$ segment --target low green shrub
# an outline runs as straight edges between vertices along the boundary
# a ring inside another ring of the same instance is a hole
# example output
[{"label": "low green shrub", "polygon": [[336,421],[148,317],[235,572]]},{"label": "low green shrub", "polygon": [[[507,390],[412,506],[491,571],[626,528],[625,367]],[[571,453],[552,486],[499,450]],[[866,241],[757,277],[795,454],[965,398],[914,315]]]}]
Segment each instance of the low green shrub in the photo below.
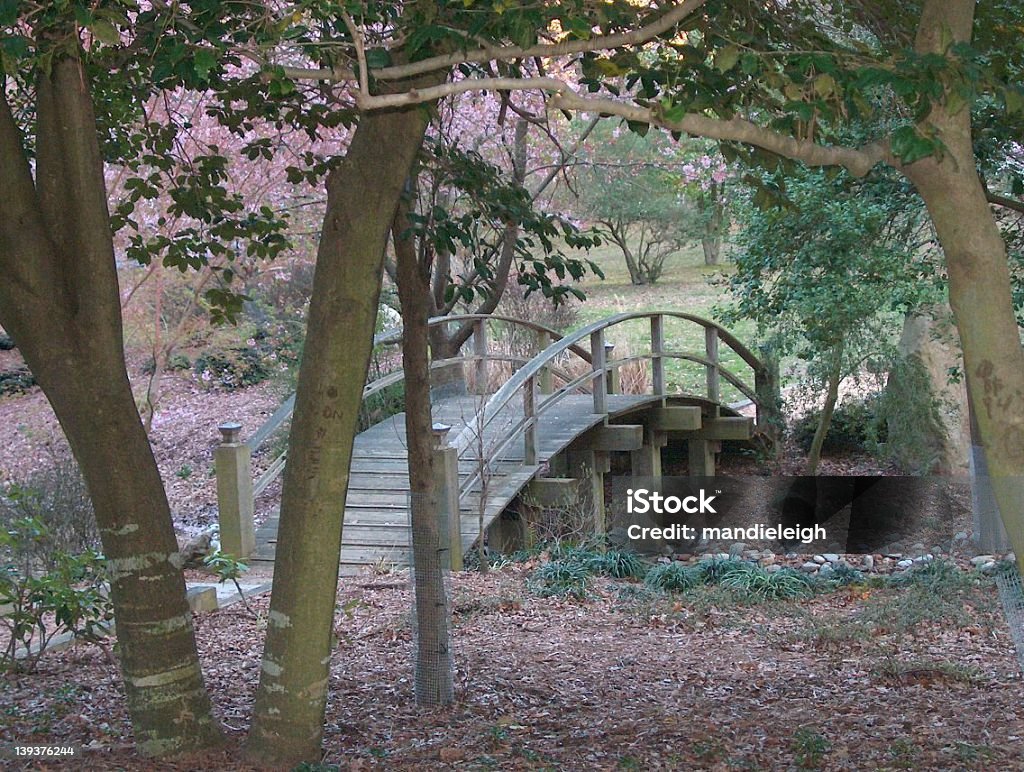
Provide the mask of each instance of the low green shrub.
[{"label": "low green shrub", "polygon": [[51,555],[52,566],[43,571],[31,557],[39,552],[39,544],[49,538],[45,524],[35,518],[24,518],[9,524],[0,534],[0,622],[8,634],[7,643],[0,655],[0,666],[7,670],[33,671],[49,643],[57,634],[70,633],[79,638],[98,642],[106,633],[106,626],[113,618],[113,609],[105,589],[105,562],[100,554],[92,550],[75,556],[58,550]]},{"label": "low green shrub", "polygon": [[4,333],[0,333],[0,351],[5,350],[12,350],[16,348],[16,345],[14,341],[8,334]]},{"label": "low green shrub", "polygon": [[637,554],[630,551],[610,550],[602,553],[594,553],[589,562],[591,570],[598,575],[621,579],[643,579],[647,571],[647,566]]},{"label": "low green shrub", "polygon": [[10,369],[0,371],[0,395],[14,395],[26,393],[36,385],[36,381],[33,375],[26,366],[16,366]]},{"label": "low green shrub", "polygon": [[756,602],[793,599],[809,594],[811,587],[809,576],[787,568],[771,573],[759,565],[738,561],[729,561],[735,565],[726,566],[719,577],[718,584],[722,587],[730,590],[741,600],[748,600]]},{"label": "low green shrub", "polygon": [[671,592],[684,592],[692,589],[703,582],[703,576],[696,566],[688,566],[678,562],[657,564],[649,570],[645,578],[645,582],[648,586],[659,590]]},{"label": "low green shrub", "polygon": [[[837,406],[833,414],[823,447],[823,452],[850,451],[861,451],[874,452],[878,444],[887,441],[887,431],[879,416],[880,396],[876,394],[858,399],[846,399]],[[809,451],[820,419],[820,410],[813,410],[804,414],[793,423],[790,431],[794,440],[805,453]]]},{"label": "low green shrub", "polygon": [[918,586],[944,597],[954,596],[963,591],[972,589],[978,585],[980,579],[976,573],[962,571],[956,564],[948,560],[940,558],[916,564],[905,572],[894,574],[889,578],[889,583],[896,586]]},{"label": "low green shrub", "polygon": [[859,571],[844,563],[840,563],[832,567],[832,572],[827,581],[838,586],[843,586],[863,583],[864,579],[864,575]]},{"label": "low green shrub", "polygon": [[528,587],[532,593],[541,597],[571,597],[579,599],[586,599],[589,590],[592,573],[588,563],[569,559],[557,559],[546,563],[537,568],[528,580]]},{"label": "low green shrub", "polygon": [[261,383],[269,378],[270,372],[260,351],[254,348],[229,348],[208,350],[196,358],[193,367],[194,372],[204,386],[222,388],[229,391],[240,389]]}]

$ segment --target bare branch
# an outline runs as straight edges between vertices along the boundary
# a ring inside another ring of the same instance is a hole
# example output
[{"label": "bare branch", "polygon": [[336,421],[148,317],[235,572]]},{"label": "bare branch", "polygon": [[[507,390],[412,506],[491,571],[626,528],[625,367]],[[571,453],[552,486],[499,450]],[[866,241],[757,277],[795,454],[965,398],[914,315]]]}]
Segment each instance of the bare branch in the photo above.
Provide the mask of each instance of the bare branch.
[{"label": "bare branch", "polygon": [[1013,199],[989,192],[986,192],[986,196],[989,203],[993,204],[1019,212],[1024,214],[1024,201]]}]

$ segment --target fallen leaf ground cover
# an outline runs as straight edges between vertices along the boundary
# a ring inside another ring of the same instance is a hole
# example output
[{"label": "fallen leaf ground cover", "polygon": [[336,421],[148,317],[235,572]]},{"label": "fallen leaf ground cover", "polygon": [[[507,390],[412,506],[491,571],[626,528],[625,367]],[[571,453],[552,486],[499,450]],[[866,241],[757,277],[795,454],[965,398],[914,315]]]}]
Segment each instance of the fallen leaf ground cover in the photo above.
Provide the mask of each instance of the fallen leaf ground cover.
[{"label": "fallen leaf ground cover", "polygon": [[[417,708],[413,702],[411,602],[407,573],[350,577],[341,581],[323,761],[342,769],[1020,769],[1024,745],[1021,675],[991,581],[963,570],[964,584],[937,592],[924,585],[857,584],[796,601],[749,605],[714,586],[679,595],[659,595],[637,582],[598,580],[585,601],[535,597],[526,583],[536,561],[482,574],[464,572],[452,576],[457,702],[446,709]],[[81,749],[75,769],[246,769],[238,754],[258,678],[264,623],[235,605],[194,619],[209,690],[230,737],[223,752],[158,765],[134,755],[115,662],[101,647],[83,645],[48,656],[34,676],[7,676],[0,688],[2,741],[30,744],[74,744]],[[252,605],[265,616],[268,598],[260,597]]]}]

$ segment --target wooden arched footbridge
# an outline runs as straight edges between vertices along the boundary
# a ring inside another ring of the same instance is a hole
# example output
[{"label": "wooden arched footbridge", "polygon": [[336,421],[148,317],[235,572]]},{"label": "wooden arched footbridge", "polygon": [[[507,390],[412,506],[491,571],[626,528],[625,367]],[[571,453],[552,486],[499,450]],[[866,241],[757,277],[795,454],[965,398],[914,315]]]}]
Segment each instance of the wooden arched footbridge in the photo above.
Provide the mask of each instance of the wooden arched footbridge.
[{"label": "wooden arched footbridge", "polygon": [[[432,391],[439,473],[454,565],[479,537],[481,521],[491,540],[511,547],[524,524],[500,516],[520,494],[542,507],[580,495],[589,503],[597,533],[605,530],[603,482],[611,453],[628,453],[634,476],[660,477],[662,447],[669,442],[686,443],[691,476],[714,475],[714,455],[722,440],[748,439],[768,426],[777,401],[777,379],[767,365],[721,325],[691,314],[665,311],[621,313],[593,323],[565,336],[534,322],[500,316],[465,315],[432,319],[431,325],[474,324],[467,354],[431,363],[440,385]],[[396,414],[371,426],[356,436],[345,512],[341,566],[344,572],[380,563],[407,564],[410,558],[409,487],[403,413]],[[255,482],[246,462],[291,415],[290,399],[244,444],[236,426],[223,425],[225,441],[217,451],[222,550],[249,555],[255,563],[274,560],[278,520],[275,515],[253,532],[253,500],[282,472],[287,454],[279,455]],[[398,367],[366,384],[364,403],[402,382]],[[643,351],[617,357],[609,339],[624,340]],[[400,339],[400,329],[379,333],[375,342],[381,346]],[[742,417],[734,408],[739,401],[754,405],[755,417]],[[696,332],[701,351],[686,351],[679,342],[694,342]]]}]

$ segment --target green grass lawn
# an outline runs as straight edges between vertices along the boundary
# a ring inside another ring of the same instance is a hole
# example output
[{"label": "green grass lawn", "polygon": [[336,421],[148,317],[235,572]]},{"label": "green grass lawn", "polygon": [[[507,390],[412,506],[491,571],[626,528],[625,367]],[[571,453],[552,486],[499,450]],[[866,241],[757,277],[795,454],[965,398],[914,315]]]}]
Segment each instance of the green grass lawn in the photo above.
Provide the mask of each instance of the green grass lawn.
[{"label": "green grass lawn", "polygon": [[[699,243],[688,247],[668,257],[663,275],[654,285],[632,286],[621,252],[615,247],[606,244],[590,251],[589,257],[604,271],[605,280],[589,274],[582,285],[588,299],[579,306],[579,327],[617,313],[636,311],[672,310],[686,312],[720,322],[717,308],[726,304],[728,297],[724,287],[711,282],[716,277],[721,277],[732,270],[730,265],[706,266]],[[650,326],[646,319],[615,326],[608,333],[608,341],[616,345],[614,357],[650,352]],[[670,358],[666,363],[666,379],[669,392],[705,393],[705,369],[698,364]],[[666,349],[703,355],[705,350],[704,328],[682,320],[665,320]],[[746,382],[753,384],[751,369],[723,343],[720,347],[720,358],[724,366]],[[754,348],[755,324],[749,321],[728,327],[747,347]],[[743,395],[722,379],[722,398],[726,403],[742,400]]]}]

